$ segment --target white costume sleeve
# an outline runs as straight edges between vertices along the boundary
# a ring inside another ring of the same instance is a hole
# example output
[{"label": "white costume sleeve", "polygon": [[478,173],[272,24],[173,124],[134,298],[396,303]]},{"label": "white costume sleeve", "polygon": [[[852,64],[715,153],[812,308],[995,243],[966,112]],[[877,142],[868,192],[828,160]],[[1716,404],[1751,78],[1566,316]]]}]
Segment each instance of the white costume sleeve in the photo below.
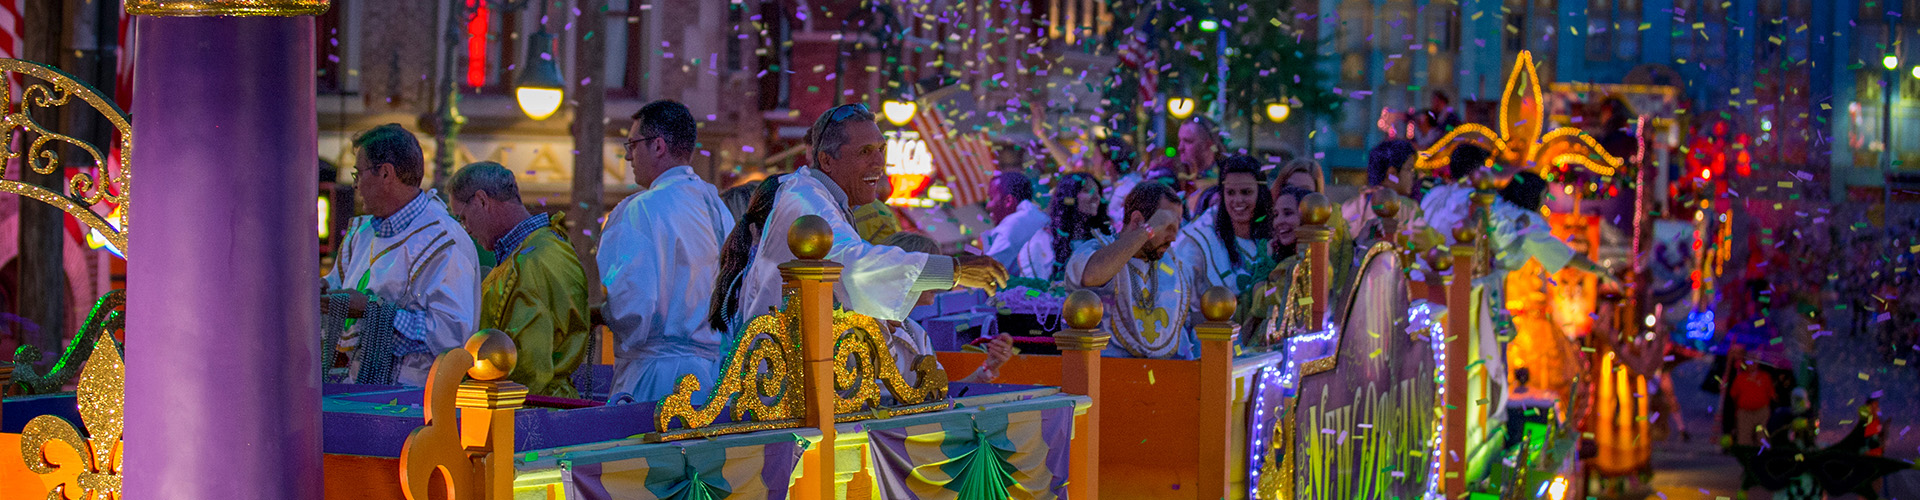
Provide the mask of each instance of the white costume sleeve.
[{"label": "white costume sleeve", "polygon": [[[827,221],[834,233],[833,246],[826,258],[843,265],[840,283],[836,287],[836,296],[844,308],[882,320],[905,320],[917,301],[916,280],[935,262],[928,254],[907,252],[894,247],[870,244],[861,238],[833,197],[816,181],[797,174],[789,174],[780,194],[761,240],[759,255],[750,271],[755,286],[742,288],[754,300],[741,308],[742,318],[751,318],[779,305],[780,281],[777,266],[795,258],[786,243],[789,230],[794,221],[805,215],[817,215]],[[945,273],[951,275],[952,260],[938,255],[939,265],[946,266]]]},{"label": "white costume sleeve", "polygon": [[430,249],[427,258],[417,263],[410,275],[417,276],[412,283],[417,303],[400,305],[402,309],[424,314],[426,336],[425,341],[432,354],[436,355],[462,347],[469,336],[474,333],[479,302],[479,279],[476,273],[479,268],[477,254],[470,239],[455,228],[442,248]]}]

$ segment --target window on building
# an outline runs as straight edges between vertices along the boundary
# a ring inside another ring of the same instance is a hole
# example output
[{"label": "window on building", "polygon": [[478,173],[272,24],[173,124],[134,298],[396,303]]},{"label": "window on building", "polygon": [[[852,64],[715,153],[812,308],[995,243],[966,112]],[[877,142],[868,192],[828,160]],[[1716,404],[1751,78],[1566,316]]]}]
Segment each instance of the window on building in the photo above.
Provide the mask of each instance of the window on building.
[{"label": "window on building", "polygon": [[1585,10],[1586,24],[1581,28],[1585,37],[1586,58],[1591,61],[1604,61],[1613,59],[1611,48],[1615,34],[1614,23],[1613,2],[1608,0],[1588,0],[1588,6]]},{"label": "window on building", "polygon": [[788,13],[780,2],[775,0],[766,0],[759,4],[758,24],[760,28],[759,43],[754,50],[759,66],[766,71],[759,76],[760,86],[760,110],[786,109],[790,103],[790,80],[789,69],[792,32]]},{"label": "window on building", "polygon": [[319,94],[330,94],[347,92],[346,86],[348,69],[344,61],[346,54],[343,45],[347,37],[344,29],[343,16],[346,5],[339,5],[315,17],[316,27],[316,87]]},{"label": "window on building", "polygon": [[498,4],[484,0],[465,0],[466,18],[463,34],[463,46],[457,50],[460,88],[467,92],[486,95],[511,95],[513,86],[519,74],[519,66],[524,64],[526,50],[524,32],[531,28],[529,20],[539,13],[500,8]]},{"label": "window on building", "polygon": [[605,22],[606,45],[605,84],[609,97],[622,98],[641,98],[645,92],[643,86],[650,55],[647,48],[645,28],[650,10],[649,0],[608,0]]},{"label": "window on building", "polygon": [[1613,59],[1621,61],[1634,61],[1640,57],[1641,39],[1645,32],[1639,30],[1642,19],[1642,0],[1621,0],[1616,6],[1613,22],[1608,27],[1612,34],[1613,52]]}]

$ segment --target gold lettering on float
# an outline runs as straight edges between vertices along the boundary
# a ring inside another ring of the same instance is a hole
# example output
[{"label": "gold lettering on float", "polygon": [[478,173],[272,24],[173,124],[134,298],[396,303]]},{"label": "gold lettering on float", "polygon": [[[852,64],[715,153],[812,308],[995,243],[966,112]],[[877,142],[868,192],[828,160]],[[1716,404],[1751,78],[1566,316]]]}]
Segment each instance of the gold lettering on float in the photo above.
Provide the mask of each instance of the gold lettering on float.
[{"label": "gold lettering on float", "polygon": [[[1420,387],[1420,379],[1401,380],[1383,394],[1373,383],[1353,390],[1353,404],[1329,409],[1314,404],[1303,411],[1310,423],[1297,438],[1303,441],[1305,453],[1301,460],[1306,467],[1302,497],[1312,500],[1334,500],[1346,498],[1384,498],[1402,495],[1394,491],[1419,490],[1426,477],[1426,466],[1439,409],[1433,409],[1431,387]],[[1330,398],[1330,388],[1322,386],[1319,401]]]}]

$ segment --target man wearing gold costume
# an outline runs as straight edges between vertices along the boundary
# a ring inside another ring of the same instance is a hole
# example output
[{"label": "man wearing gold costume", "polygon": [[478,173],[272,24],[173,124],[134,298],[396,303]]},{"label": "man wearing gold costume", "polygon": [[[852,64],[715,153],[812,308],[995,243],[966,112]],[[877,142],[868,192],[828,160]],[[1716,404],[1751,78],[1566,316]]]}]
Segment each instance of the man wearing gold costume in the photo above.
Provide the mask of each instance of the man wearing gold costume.
[{"label": "man wearing gold costume", "polygon": [[496,162],[479,162],[462,167],[449,181],[452,210],[470,235],[495,254],[497,264],[483,279],[478,329],[501,329],[513,339],[520,356],[508,378],[528,387],[529,394],[571,398],[580,397],[570,377],[585,358],[592,328],[587,305],[587,292],[584,271],[570,244],[563,237],[563,220],[561,214],[531,214],[522,202],[513,172]]}]

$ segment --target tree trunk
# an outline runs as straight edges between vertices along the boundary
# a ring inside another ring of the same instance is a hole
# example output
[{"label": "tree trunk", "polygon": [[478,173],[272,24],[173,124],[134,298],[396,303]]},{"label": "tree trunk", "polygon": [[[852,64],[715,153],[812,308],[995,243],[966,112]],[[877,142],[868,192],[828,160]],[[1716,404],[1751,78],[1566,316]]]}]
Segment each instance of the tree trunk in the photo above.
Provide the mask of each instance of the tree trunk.
[{"label": "tree trunk", "polygon": [[575,83],[575,111],[572,129],[575,145],[571,200],[569,207],[569,235],[589,283],[590,303],[596,303],[605,298],[599,283],[595,256],[600,218],[603,213],[603,151],[606,133],[605,86],[601,79],[592,77],[604,74],[605,60],[605,36],[595,36],[597,28],[605,25],[605,0],[578,0],[577,6],[576,33]]},{"label": "tree trunk", "polygon": [[[37,346],[43,354],[43,366],[59,356],[68,296],[63,263],[64,213],[51,205],[23,198],[20,205],[17,299],[16,312],[39,328],[39,335],[23,339],[24,343]],[[26,0],[23,20],[35,29],[25,30],[22,56],[27,60],[61,66],[67,18],[63,0]],[[27,166],[31,159],[23,158],[18,162],[21,181],[45,187],[58,193],[66,193],[62,165],[53,165],[50,173],[42,174]],[[32,120],[50,130],[64,130],[61,109],[32,108]],[[63,161],[76,158],[64,153],[77,152],[69,148],[61,151]]]}]

